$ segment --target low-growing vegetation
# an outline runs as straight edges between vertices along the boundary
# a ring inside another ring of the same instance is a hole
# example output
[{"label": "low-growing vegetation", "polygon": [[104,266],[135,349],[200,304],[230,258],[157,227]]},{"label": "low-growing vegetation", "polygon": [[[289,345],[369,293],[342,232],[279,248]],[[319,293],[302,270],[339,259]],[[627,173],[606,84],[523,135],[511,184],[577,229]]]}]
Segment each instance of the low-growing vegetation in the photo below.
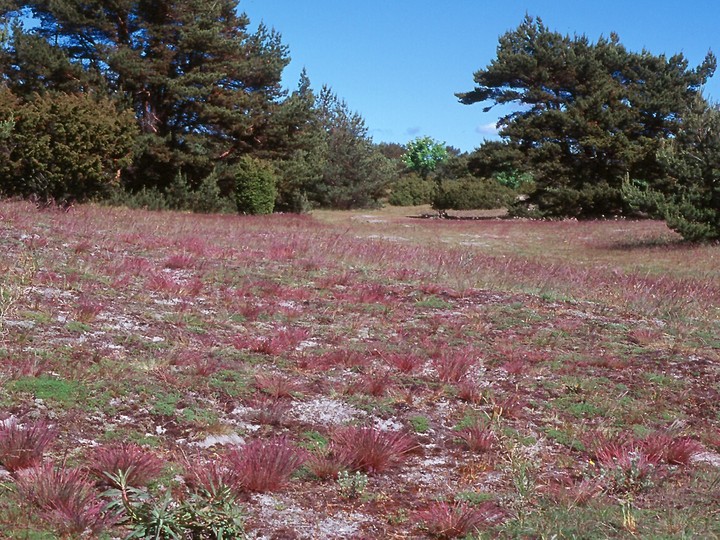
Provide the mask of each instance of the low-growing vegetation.
[{"label": "low-growing vegetation", "polygon": [[28,202],[0,202],[2,292],[0,312],[0,529],[6,538],[356,538],[715,537],[720,535],[720,372],[718,246],[685,245],[661,221],[535,222],[502,219],[442,220],[405,217],[409,209],[266,216],[199,215],[80,206],[70,210],[38,209]]}]

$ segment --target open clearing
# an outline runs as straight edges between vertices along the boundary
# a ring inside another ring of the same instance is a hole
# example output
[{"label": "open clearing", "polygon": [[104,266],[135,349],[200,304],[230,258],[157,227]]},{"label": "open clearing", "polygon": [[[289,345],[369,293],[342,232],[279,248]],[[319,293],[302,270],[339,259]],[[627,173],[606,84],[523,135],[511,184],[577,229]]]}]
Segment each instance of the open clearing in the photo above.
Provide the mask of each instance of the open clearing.
[{"label": "open clearing", "polygon": [[[298,451],[300,467],[280,486],[248,488],[240,493],[248,537],[274,539],[463,537],[476,526],[482,538],[718,538],[720,530],[720,246],[686,246],[660,222],[538,222],[497,219],[447,220],[413,218],[422,208],[249,217],[156,213],[90,206],[40,212],[25,202],[0,202],[0,419],[5,425],[47,421],[57,434],[42,459],[66,468],[89,466],[97,449],[131,441],[154,453],[165,465],[149,492],[172,491],[181,499],[189,488],[185,460],[203,467],[257,441],[282,441]],[[14,493],[15,475],[0,475],[0,538],[56,538],[57,521]],[[349,456],[348,444],[372,455],[372,442],[348,439],[359,432],[408,444],[391,447],[387,456]],[[116,525],[103,535],[121,537],[128,530]],[[360,474],[335,479],[339,469]],[[442,524],[445,511],[456,529]]]}]

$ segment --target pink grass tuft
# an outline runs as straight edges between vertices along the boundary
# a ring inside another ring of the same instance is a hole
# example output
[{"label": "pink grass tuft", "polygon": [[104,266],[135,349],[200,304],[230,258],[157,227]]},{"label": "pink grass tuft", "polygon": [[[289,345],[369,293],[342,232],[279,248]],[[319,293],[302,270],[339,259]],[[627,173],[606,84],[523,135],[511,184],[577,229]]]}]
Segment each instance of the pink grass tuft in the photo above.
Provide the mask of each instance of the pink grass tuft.
[{"label": "pink grass tuft", "polygon": [[163,266],[166,268],[174,270],[192,268],[195,264],[195,260],[190,256],[181,252],[180,254],[172,255],[165,260]]},{"label": "pink grass tuft", "polygon": [[393,353],[383,356],[383,359],[389,364],[397,369],[402,373],[409,374],[416,372],[423,365],[424,361],[419,357],[409,353]]},{"label": "pink grass tuft", "polygon": [[90,533],[94,536],[111,525],[114,519],[104,513],[105,503],[100,500],[86,474],[79,469],[65,468],[47,463],[41,466],[24,470],[16,480],[16,492],[23,502],[30,504],[39,509],[43,518],[63,537],[85,537]]},{"label": "pink grass tuft", "polygon": [[680,437],[676,438],[669,434],[664,432],[655,432],[644,439],[641,443],[642,448],[650,455],[659,456],[660,460],[672,465],[686,465],[690,464],[694,456],[704,451],[703,447],[699,442],[687,437]]},{"label": "pink grass tuft", "polygon": [[0,462],[8,471],[13,472],[38,465],[41,461],[46,449],[55,438],[56,434],[45,421],[39,421],[22,426],[14,422],[6,422],[0,425]]},{"label": "pink grass tuft", "polygon": [[223,488],[227,487],[234,491],[241,491],[242,489],[238,471],[234,470],[230,465],[222,460],[214,459],[210,461],[205,461],[198,456],[190,457],[183,455],[181,461],[184,471],[183,478],[189,489],[196,492],[203,491],[210,493],[215,493]]},{"label": "pink grass tuft", "polygon": [[413,437],[405,433],[384,431],[369,427],[349,427],[337,431],[333,436],[333,449],[348,465],[351,470],[357,470],[372,474],[383,472],[405,461],[409,453],[418,447]]},{"label": "pink grass tuft", "polygon": [[439,380],[446,383],[458,383],[467,377],[474,366],[476,362],[472,352],[460,350],[461,351],[442,352],[439,358],[434,360],[433,364],[438,373]]},{"label": "pink grass tuft", "polygon": [[238,450],[233,451],[227,456],[230,467],[237,475],[240,484],[244,490],[252,492],[264,492],[277,491],[289,481],[290,477],[306,460],[305,453],[293,445],[284,436],[268,440],[255,440]]},{"label": "pink grass tuft", "polygon": [[489,501],[473,506],[466,503],[456,503],[438,502],[432,503],[425,509],[416,513],[416,518],[431,537],[441,539],[463,538],[491,525],[500,519],[505,514],[493,503]]},{"label": "pink grass tuft", "polygon": [[108,476],[108,474],[116,475],[119,471],[125,474],[128,485],[136,487],[145,486],[160,476],[165,462],[152,452],[134,443],[123,443],[115,445],[103,446],[95,448],[88,454],[88,470],[98,481],[100,485],[117,486]]},{"label": "pink grass tuft", "polygon": [[491,451],[497,442],[497,437],[493,431],[487,426],[482,424],[478,424],[464,429],[458,432],[458,436],[469,450],[476,453],[483,453]]},{"label": "pink grass tuft", "polygon": [[265,394],[276,400],[282,398],[291,398],[296,393],[301,392],[301,385],[296,381],[284,375],[273,373],[268,374],[259,374],[255,376],[254,384],[256,388]]}]

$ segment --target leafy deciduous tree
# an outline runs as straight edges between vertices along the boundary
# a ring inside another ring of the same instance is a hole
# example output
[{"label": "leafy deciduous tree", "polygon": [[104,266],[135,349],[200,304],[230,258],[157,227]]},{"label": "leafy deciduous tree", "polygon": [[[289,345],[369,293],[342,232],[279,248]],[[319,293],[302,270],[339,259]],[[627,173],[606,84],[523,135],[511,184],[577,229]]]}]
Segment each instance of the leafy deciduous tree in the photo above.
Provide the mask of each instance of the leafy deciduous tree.
[{"label": "leafy deciduous tree", "polygon": [[402,159],[407,167],[421,175],[424,179],[440,165],[448,159],[448,153],[444,144],[436,141],[430,137],[427,136],[423,137],[419,137],[407,143],[407,147],[406,151],[403,155]]}]

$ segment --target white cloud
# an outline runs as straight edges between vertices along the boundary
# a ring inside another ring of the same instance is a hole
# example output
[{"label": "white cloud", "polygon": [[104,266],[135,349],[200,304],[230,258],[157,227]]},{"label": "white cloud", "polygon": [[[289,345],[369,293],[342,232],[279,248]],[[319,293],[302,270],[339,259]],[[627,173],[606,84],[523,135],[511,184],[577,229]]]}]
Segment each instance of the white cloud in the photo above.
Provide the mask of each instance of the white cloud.
[{"label": "white cloud", "polygon": [[475,132],[481,135],[498,136],[498,130],[496,126],[496,122],[490,122],[488,123],[479,125],[475,127]]}]

